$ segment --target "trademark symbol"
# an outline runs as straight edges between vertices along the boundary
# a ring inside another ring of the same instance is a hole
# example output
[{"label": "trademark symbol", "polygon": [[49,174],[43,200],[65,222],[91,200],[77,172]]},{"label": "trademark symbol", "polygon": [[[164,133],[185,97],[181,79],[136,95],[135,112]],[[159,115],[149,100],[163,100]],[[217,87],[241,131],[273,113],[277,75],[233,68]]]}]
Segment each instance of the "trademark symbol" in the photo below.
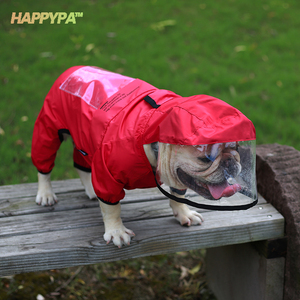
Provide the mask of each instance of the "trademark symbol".
[{"label": "trademark symbol", "polygon": [[83,17],[83,12],[75,12],[75,17]]}]

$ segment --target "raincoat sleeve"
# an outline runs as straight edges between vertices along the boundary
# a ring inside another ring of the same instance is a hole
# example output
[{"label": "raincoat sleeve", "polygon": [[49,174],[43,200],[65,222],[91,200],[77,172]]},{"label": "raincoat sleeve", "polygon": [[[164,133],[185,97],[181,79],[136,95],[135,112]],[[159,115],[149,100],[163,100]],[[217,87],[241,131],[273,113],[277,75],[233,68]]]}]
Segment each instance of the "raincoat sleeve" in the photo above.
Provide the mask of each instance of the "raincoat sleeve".
[{"label": "raincoat sleeve", "polygon": [[107,204],[113,205],[118,204],[119,201],[124,198],[125,194],[124,187],[124,183],[118,181],[114,177],[109,167],[109,161],[111,158],[111,152],[110,145],[105,145],[96,151],[93,158],[92,167],[92,182],[94,190],[98,198],[103,202]]}]

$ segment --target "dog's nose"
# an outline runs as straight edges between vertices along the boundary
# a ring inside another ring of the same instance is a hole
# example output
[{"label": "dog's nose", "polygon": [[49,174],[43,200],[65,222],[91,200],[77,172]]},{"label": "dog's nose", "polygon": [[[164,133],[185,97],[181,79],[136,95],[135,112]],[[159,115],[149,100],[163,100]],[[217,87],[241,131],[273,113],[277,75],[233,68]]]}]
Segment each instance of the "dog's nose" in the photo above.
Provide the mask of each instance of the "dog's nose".
[{"label": "dog's nose", "polygon": [[229,155],[226,155],[225,159],[223,155],[222,164],[222,166],[226,168],[231,168],[229,167],[233,164],[233,160],[234,160],[232,156],[231,155],[227,156]]},{"label": "dog's nose", "polygon": [[228,153],[224,153],[222,157],[221,165],[226,173],[231,175],[234,176],[235,176],[238,171],[238,166],[237,162],[235,158],[232,154]]}]

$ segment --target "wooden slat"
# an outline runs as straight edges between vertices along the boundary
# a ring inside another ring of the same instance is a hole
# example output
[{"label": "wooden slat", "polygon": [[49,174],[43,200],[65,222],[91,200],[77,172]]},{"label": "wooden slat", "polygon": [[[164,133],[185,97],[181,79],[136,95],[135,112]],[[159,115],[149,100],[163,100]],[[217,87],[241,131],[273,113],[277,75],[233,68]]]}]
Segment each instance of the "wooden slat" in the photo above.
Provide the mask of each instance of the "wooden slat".
[{"label": "wooden slat", "polygon": [[[29,188],[26,188],[26,184],[14,185],[9,186],[10,191],[6,197],[4,196],[6,188],[6,186],[0,187],[0,219],[3,217],[32,214],[53,212],[54,211],[65,211],[77,209],[83,209],[87,208],[98,207],[99,205],[97,200],[90,200],[86,195],[79,179],[71,179],[73,180],[59,181],[53,181],[53,188],[58,197],[59,203],[53,206],[45,207],[36,205],[35,200],[37,184],[28,184]],[[151,188],[149,189],[139,189],[127,191],[125,198],[121,201],[122,205],[129,203],[155,201],[168,200],[157,188]],[[259,195],[259,203],[265,203],[265,200]],[[196,193],[188,193],[192,197]],[[35,189],[31,187],[35,185]]]},{"label": "wooden slat", "polygon": [[[0,186],[0,200],[23,198],[36,196],[37,188],[37,183],[27,183],[25,184],[20,184],[12,185]],[[54,192],[58,195],[62,193],[77,192],[84,190],[82,185],[80,179],[68,179],[70,180],[52,181],[52,185]],[[143,199],[147,197],[151,199],[155,199],[157,197],[161,197],[161,193],[155,188],[150,189],[137,189],[129,191],[127,198],[129,200],[136,195],[138,195]]]},{"label": "wooden slat", "polygon": [[[61,211],[78,209],[82,209],[92,207],[99,207],[98,200],[90,200],[86,195],[82,188],[74,191],[68,186],[65,187],[70,191],[62,193],[56,193],[58,197],[59,203],[53,206],[45,207],[36,205],[35,200],[35,195],[31,196],[18,197],[14,198],[8,198],[0,200],[0,218],[3,217],[21,215],[43,213],[51,212],[56,211]],[[136,190],[130,191],[127,192],[125,199],[121,200],[123,204],[128,203],[139,201],[139,202],[143,202],[151,200],[156,200],[167,199],[156,189],[151,189],[151,191],[145,190],[137,192]]]},{"label": "wooden slat", "polygon": [[[98,225],[102,225],[103,221],[98,202],[88,200],[88,204],[92,202],[93,206],[84,205],[83,207],[78,208],[76,206],[66,212],[65,209],[66,205],[61,205],[64,208],[60,209],[52,210],[46,207],[41,207],[33,204],[37,209],[38,212],[46,212],[41,214],[23,214],[2,218],[0,218],[0,238],[6,236],[19,235],[31,233],[36,233],[68,229],[73,228],[80,228]],[[122,204],[122,212],[121,217],[124,222],[142,220],[146,220],[154,218],[160,218],[173,216],[167,199],[163,199],[160,201],[136,202],[130,202]],[[227,215],[231,213],[235,216],[239,216],[240,212],[228,212]],[[250,210],[242,212],[242,215],[247,215],[252,212]],[[60,208],[60,203],[51,208]],[[265,206],[260,205],[257,209],[261,210]],[[203,214],[206,210],[197,210]],[[217,212],[215,216],[220,216]],[[39,225],[44,223],[44,226]]]},{"label": "wooden slat", "polygon": [[[0,218],[3,217],[27,214],[45,213],[49,212],[79,209],[94,207],[98,207],[99,205],[97,200],[90,200],[86,195],[79,179],[73,179],[75,180],[55,181],[52,183],[54,191],[58,197],[59,203],[53,206],[45,207],[36,205],[35,200],[37,184],[28,184],[29,187],[23,184],[17,185],[10,185],[8,189],[4,186],[0,187]],[[156,188],[149,189],[139,189],[127,191],[125,197],[122,201],[122,204],[134,202],[145,202],[151,200],[161,200],[167,198]],[[9,191],[5,198],[5,191]]]},{"label": "wooden slat", "polygon": [[[25,184],[20,184],[12,185],[0,186],[0,200],[3,199],[8,199],[22,197],[35,196],[37,191],[37,183],[27,183]],[[79,179],[69,179],[71,180],[53,181],[52,180],[52,185],[56,193],[64,192],[83,190],[81,183]]]},{"label": "wooden slat", "polygon": [[[103,225],[103,222],[99,207],[93,207],[95,208],[77,209],[66,211],[53,211],[52,213],[14,216],[6,218],[0,218],[0,238],[32,233],[37,233],[62,230],[76,228],[82,228],[94,226]],[[152,202],[148,202],[136,204],[130,203],[122,206],[122,218],[124,222],[128,221],[145,220],[153,218],[168,217],[172,215],[172,213],[167,200],[163,201],[157,201],[154,206]]]}]

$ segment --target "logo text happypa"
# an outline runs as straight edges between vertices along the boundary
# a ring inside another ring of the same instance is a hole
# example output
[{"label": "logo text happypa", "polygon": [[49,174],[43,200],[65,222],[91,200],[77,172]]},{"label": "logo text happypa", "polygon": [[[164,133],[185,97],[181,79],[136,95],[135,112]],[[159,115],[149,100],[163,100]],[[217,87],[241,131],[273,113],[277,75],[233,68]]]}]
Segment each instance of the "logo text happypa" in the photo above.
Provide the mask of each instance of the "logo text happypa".
[{"label": "logo text happypa", "polygon": [[67,24],[71,23],[72,24],[76,24],[76,18],[81,17],[83,17],[83,12],[72,12],[68,13],[64,12],[31,12],[33,13],[26,12],[23,14],[22,12],[16,13],[17,12],[12,12],[11,20],[11,24],[25,24],[23,23],[32,24],[36,24],[34,23],[42,24],[46,20],[50,21],[50,24],[60,24],[62,23]]}]

